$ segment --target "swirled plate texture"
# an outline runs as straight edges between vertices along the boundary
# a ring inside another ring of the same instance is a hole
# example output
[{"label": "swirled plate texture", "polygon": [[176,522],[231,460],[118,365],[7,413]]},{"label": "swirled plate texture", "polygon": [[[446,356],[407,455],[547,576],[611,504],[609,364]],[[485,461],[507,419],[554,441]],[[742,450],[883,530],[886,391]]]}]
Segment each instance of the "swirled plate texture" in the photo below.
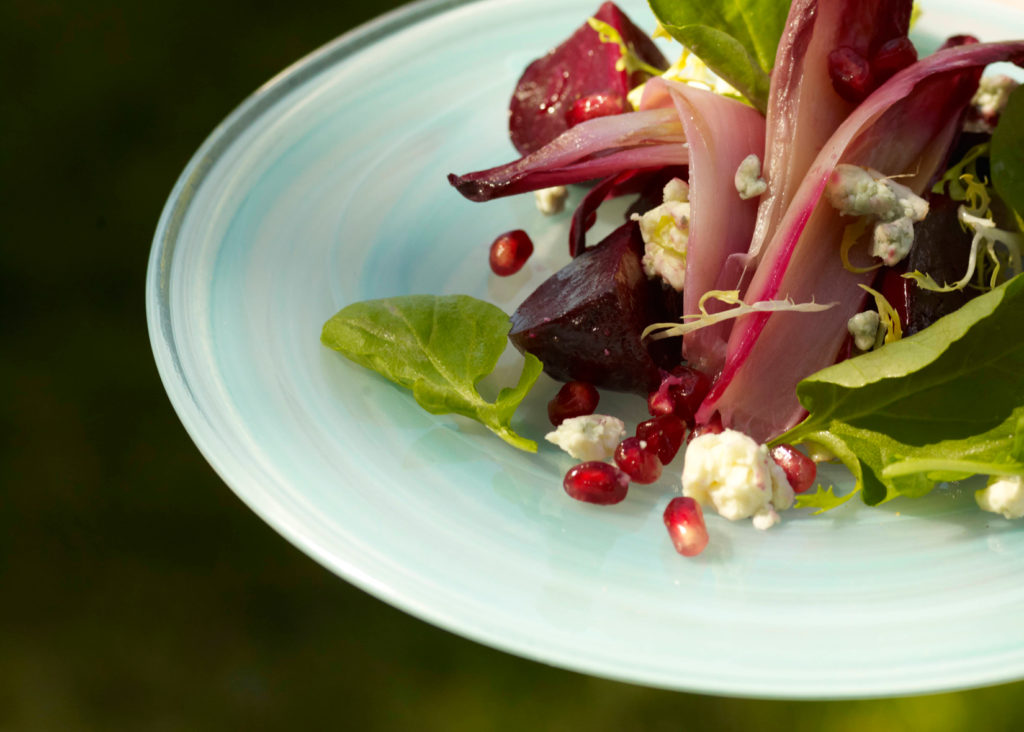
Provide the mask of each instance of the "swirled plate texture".
[{"label": "swirled plate texture", "polygon": [[[819,518],[792,512],[771,532],[709,516],[710,547],[694,561],[676,555],[662,526],[661,509],[678,488],[678,465],[659,485],[635,487],[625,502],[611,508],[578,504],[563,493],[560,479],[573,460],[545,442],[537,457],[516,451],[468,420],[425,414],[407,393],[319,344],[322,322],[352,301],[409,293],[469,293],[511,309],[566,258],[567,217],[543,218],[529,196],[476,205],[463,200],[445,183],[445,174],[489,167],[513,156],[506,134],[506,100],[523,67],[574,29],[594,10],[594,1],[485,0],[416,3],[344,36],[270,80],[215,130],[182,173],[159,223],[148,272],[147,305],[155,357],[170,398],[197,446],[232,489],[283,536],[349,581],[422,619],[498,648],[562,667],[641,684],[729,695],[800,698],[855,697],[929,692],[1024,678],[1024,529],[976,509],[968,486],[871,510],[851,504]],[[971,3],[931,0],[915,33],[919,44],[933,48],[948,33],[971,32],[987,40],[1024,36],[1024,14],[979,0]],[[487,270],[487,245],[498,232],[521,227],[533,234],[538,251],[521,274],[500,281]],[[545,377],[517,415],[517,429],[539,439],[547,429],[545,405],[556,385]],[[622,4],[642,27],[654,25],[644,2]],[[638,405],[611,398],[601,408],[639,417]],[[514,357],[498,376],[515,379]],[[838,469],[825,479],[849,483]]]}]

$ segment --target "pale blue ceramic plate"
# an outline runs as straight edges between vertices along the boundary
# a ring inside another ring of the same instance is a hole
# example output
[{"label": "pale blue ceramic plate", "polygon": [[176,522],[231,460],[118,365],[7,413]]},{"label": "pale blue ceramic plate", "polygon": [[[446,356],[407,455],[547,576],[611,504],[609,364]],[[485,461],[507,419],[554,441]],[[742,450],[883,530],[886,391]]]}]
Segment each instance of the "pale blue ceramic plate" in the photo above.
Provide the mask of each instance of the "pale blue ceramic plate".
[{"label": "pale blue ceramic plate", "polygon": [[[810,698],[908,694],[990,683],[1024,677],[1024,530],[1008,521],[978,512],[967,489],[870,510],[851,505],[819,519],[793,514],[769,533],[709,516],[712,545],[695,561],[676,556],[661,524],[661,509],[677,485],[678,468],[662,485],[635,488],[624,504],[603,508],[576,503],[559,486],[571,459],[547,445],[536,457],[515,451],[471,422],[427,415],[403,391],[319,345],[320,325],[339,308],[356,300],[405,293],[470,293],[510,310],[565,257],[566,218],[543,219],[529,196],[482,205],[465,202],[445,183],[445,173],[483,168],[511,157],[505,131],[507,96],[524,64],[568,34],[593,10],[594,0],[487,0],[418,3],[354,31],[282,73],[246,101],[208,138],[178,181],[158,226],[148,276],[147,306],[156,361],[173,404],[198,447],[232,489],[281,534],[342,577],[420,618],[507,651],[571,669],[659,687],[735,695]],[[947,32],[973,32],[989,40],[1024,34],[1023,15],[979,1],[961,22],[962,2],[928,1],[917,37],[928,45]],[[487,246],[495,233],[520,226],[533,233],[539,251],[522,274],[500,282],[486,269]],[[520,431],[539,438],[547,430],[544,406],[555,386],[546,380],[519,413]],[[625,2],[624,8],[642,24],[652,24],[643,2]],[[637,405],[605,405],[639,416]]]}]

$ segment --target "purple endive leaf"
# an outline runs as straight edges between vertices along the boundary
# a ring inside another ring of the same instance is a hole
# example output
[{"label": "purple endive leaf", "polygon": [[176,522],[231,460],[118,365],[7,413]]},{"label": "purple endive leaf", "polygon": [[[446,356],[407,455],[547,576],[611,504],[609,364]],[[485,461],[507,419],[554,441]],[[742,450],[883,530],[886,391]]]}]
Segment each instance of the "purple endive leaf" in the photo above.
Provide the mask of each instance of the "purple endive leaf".
[{"label": "purple endive leaf", "polygon": [[642,203],[643,199],[657,197],[657,201],[648,206],[641,205],[642,211],[655,206],[661,202],[661,192],[666,183],[673,177],[686,177],[686,168],[682,166],[671,166],[651,171],[630,170],[610,176],[594,185],[587,193],[577,207],[572,216],[569,236],[569,253],[573,258],[586,250],[585,236],[596,220],[596,212],[602,203],[613,198],[637,193],[642,194],[637,203]]},{"label": "purple endive leaf", "polygon": [[563,185],[601,178],[630,170],[645,170],[688,163],[688,154],[682,127],[674,109],[654,109],[592,119],[573,127],[539,150],[511,163],[463,175],[450,174],[447,179],[463,196],[474,201],[483,201],[557,185]]},{"label": "purple endive leaf", "polygon": [[839,0],[832,2],[813,0],[795,0],[791,7],[785,30],[779,44],[776,65],[773,70],[767,114],[764,177],[769,186],[758,211],[757,225],[750,248],[751,264],[759,260],[763,247],[773,236],[800,184],[818,152],[855,106],[836,93],[829,71],[828,55],[842,46],[867,59],[884,43],[907,33],[912,0]]},{"label": "purple endive leaf", "polygon": [[[709,290],[735,287],[735,270],[724,266],[730,257],[747,251],[754,226],[757,207],[757,199],[741,200],[735,186],[735,174],[742,160],[749,155],[763,155],[764,119],[756,110],[738,101],[684,84],[660,79],[652,79],[646,86],[641,108],[662,107],[671,104],[677,112],[689,145],[690,223],[683,294],[685,314],[697,314],[699,300]],[[684,355],[695,367],[711,375],[717,373],[724,361],[730,322],[687,333],[683,340]]]},{"label": "purple endive leaf", "polygon": [[837,306],[818,314],[781,313],[749,315],[738,320],[731,333],[725,366],[697,414],[698,423],[709,421],[717,411],[724,423],[763,441],[794,425],[803,414],[794,392],[798,381],[833,362],[846,336],[846,321],[860,309],[865,295],[858,285],[869,281],[872,276],[852,273],[843,268],[837,249],[847,223],[823,197],[827,181],[839,162],[870,167],[889,175],[906,175],[899,181],[920,194],[943,165],[983,66],[999,61],[1020,60],[1024,55],[1024,41],[956,47],[941,51],[899,72],[856,108],[831,137],[814,162],[765,250],[746,294],[746,302],[790,298],[797,302],[836,302]]}]

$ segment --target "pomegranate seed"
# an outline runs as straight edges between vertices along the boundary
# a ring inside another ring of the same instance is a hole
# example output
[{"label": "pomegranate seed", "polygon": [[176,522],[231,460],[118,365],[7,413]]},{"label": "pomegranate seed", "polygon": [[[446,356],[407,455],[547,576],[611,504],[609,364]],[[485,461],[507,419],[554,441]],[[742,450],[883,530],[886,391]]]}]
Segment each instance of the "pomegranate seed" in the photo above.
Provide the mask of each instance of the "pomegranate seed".
[{"label": "pomegranate seed", "polygon": [[770,453],[775,462],[783,469],[794,493],[803,493],[810,489],[816,479],[816,464],[811,459],[800,452],[790,444],[781,444],[771,449]]},{"label": "pomegranate seed", "polygon": [[708,422],[702,425],[698,425],[693,431],[691,435],[691,439],[706,434],[721,434],[724,430],[720,415],[717,412]]},{"label": "pomegranate seed", "polygon": [[648,395],[648,410],[650,414],[654,416],[671,415],[675,413],[675,400],[666,388],[660,387]]},{"label": "pomegranate seed", "polygon": [[621,96],[611,93],[595,93],[577,99],[569,109],[566,115],[566,120],[569,126],[572,127],[585,121],[599,117],[619,114],[625,111],[625,101]]},{"label": "pomegranate seed", "polygon": [[598,390],[590,383],[579,381],[571,381],[564,384],[553,399],[548,404],[547,409],[550,422],[557,427],[566,419],[593,414],[597,407],[599,399]]},{"label": "pomegranate seed", "polygon": [[917,51],[912,42],[907,37],[903,36],[891,40],[882,45],[872,58],[870,63],[871,73],[877,84],[881,84],[899,71],[917,61],[918,57]]},{"label": "pomegranate seed", "polygon": [[677,552],[685,556],[695,556],[701,553],[708,543],[708,536],[701,507],[692,497],[677,497],[671,500],[663,514],[664,523]]},{"label": "pomegranate seed", "polygon": [[648,450],[646,442],[638,437],[630,437],[620,442],[615,451],[614,458],[616,463],[630,478],[634,482],[641,484],[647,484],[654,483],[661,476],[662,464],[657,454]]},{"label": "pomegranate seed", "polygon": [[495,239],[490,248],[490,267],[495,274],[501,276],[509,276],[519,271],[531,255],[534,249],[532,241],[524,230],[513,230],[500,235]]},{"label": "pomegranate seed", "polygon": [[646,450],[658,456],[662,465],[668,465],[676,455],[682,444],[686,433],[686,426],[682,419],[674,414],[656,416],[639,424],[636,430],[636,437],[647,443]]},{"label": "pomegranate seed", "polygon": [[828,57],[828,70],[835,91],[845,100],[852,103],[858,103],[867,97],[874,88],[870,65],[864,57],[852,48],[843,46],[832,51]]},{"label": "pomegranate seed", "polygon": [[968,45],[976,44],[980,42],[976,36],[966,35],[956,35],[948,37],[947,39],[938,50],[944,50],[950,48]]},{"label": "pomegranate seed", "polygon": [[607,505],[618,503],[626,497],[629,481],[628,475],[617,467],[607,463],[598,461],[591,461],[576,465],[568,471],[563,481],[563,486],[567,494],[578,500],[594,504]]},{"label": "pomegranate seed", "polygon": [[710,388],[710,379],[701,371],[680,365],[670,373],[664,373],[658,389],[648,395],[648,410],[653,415],[675,414],[692,426],[694,421],[693,417]]}]

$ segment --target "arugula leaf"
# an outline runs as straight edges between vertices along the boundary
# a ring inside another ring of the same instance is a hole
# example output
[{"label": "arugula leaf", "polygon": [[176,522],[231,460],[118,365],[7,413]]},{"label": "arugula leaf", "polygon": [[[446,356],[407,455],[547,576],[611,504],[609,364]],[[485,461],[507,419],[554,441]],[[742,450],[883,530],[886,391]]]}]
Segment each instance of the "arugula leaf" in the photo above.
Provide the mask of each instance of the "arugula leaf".
[{"label": "arugula leaf", "polygon": [[900,495],[918,497],[929,492],[937,482],[961,479],[975,474],[998,475],[1024,475],[1024,319],[1019,315],[1024,307],[1024,276],[1018,276],[910,337],[820,371],[798,384],[797,395],[810,414],[802,423],[775,439],[773,443],[812,442],[830,449],[852,472],[866,504],[873,505]]},{"label": "arugula leaf", "polygon": [[1016,407],[1024,403],[1024,321],[1020,314],[1024,308],[1024,277],[1018,277],[970,301],[960,309],[914,335],[818,372],[799,383],[797,395],[810,416],[793,430],[808,433],[826,429],[836,420],[892,436],[905,443],[918,445],[978,434],[1001,424]]},{"label": "arugula leaf", "polygon": [[530,452],[537,452],[536,443],[517,434],[510,427],[511,417],[542,371],[541,361],[527,353],[518,384],[501,390],[493,404],[480,395],[475,386],[483,377],[492,372],[507,344],[506,337],[510,325],[508,316],[496,306],[466,295],[443,296],[413,295],[360,302],[345,307],[325,323],[320,341],[353,361],[412,391],[417,402],[431,414],[454,413],[477,420],[511,445]]},{"label": "arugula leaf", "polygon": [[1019,214],[1024,216],[1024,168],[1020,165],[1024,157],[1024,86],[1020,86],[1011,94],[1007,105],[1000,115],[999,123],[992,135],[991,143],[990,162],[993,185],[1001,198]]},{"label": "arugula leaf", "polygon": [[820,487],[816,492],[800,494],[795,497],[794,508],[816,508],[812,515],[818,515],[844,504],[854,496],[856,492],[840,495],[834,494],[834,486]]},{"label": "arugula leaf", "polygon": [[776,50],[789,12],[789,3],[775,0],[648,0],[651,9],[661,25],[668,33],[699,57],[716,73],[740,92],[763,114],[767,106],[770,73],[774,65]]}]

